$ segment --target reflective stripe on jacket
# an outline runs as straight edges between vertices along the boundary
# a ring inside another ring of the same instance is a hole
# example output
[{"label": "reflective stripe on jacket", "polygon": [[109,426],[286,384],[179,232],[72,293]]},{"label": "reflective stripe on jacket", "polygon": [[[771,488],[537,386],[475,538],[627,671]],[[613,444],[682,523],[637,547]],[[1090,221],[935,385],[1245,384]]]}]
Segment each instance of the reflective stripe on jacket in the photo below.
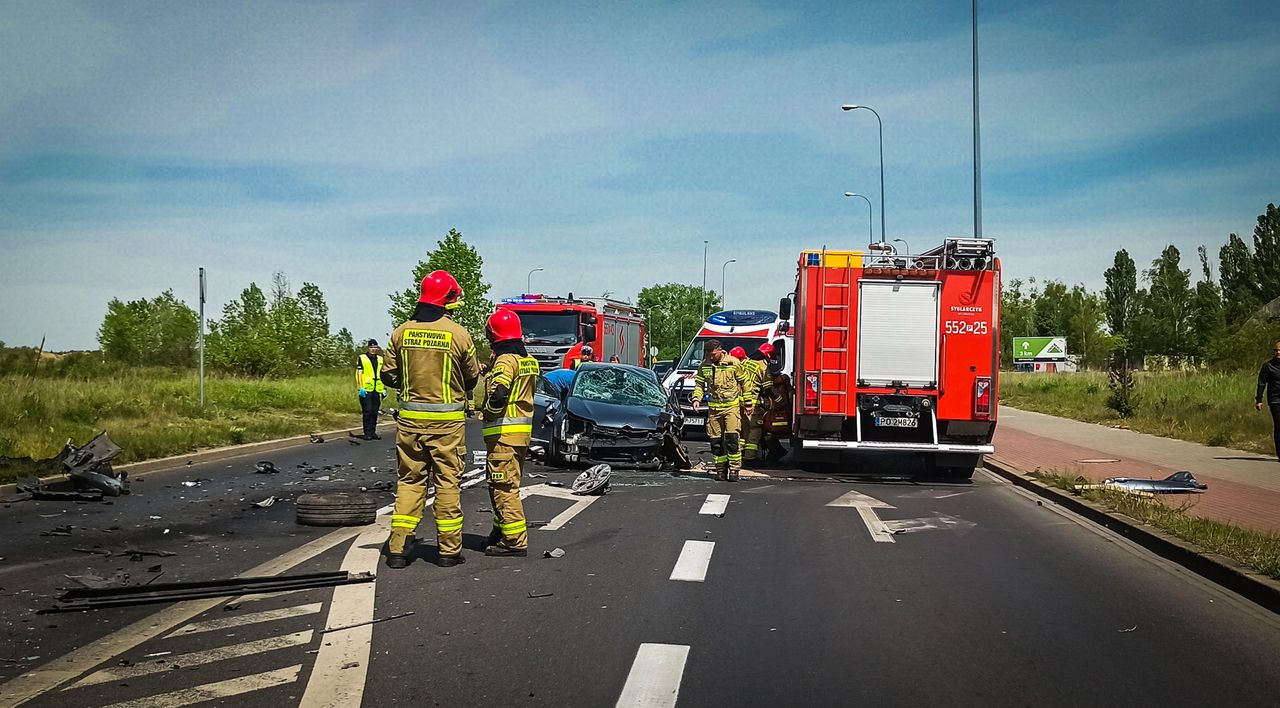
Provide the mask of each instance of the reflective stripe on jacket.
[{"label": "reflective stripe on jacket", "polygon": [[367,391],[375,392],[381,394],[385,394],[385,387],[379,376],[380,372],[383,367],[383,359],[379,355],[376,364],[366,352],[359,355],[359,359],[361,374],[361,386]]},{"label": "reflective stripe on jacket", "polygon": [[[483,412],[483,435],[487,440],[497,437],[500,442],[514,446],[528,445],[531,436],[533,417],[533,399],[534,387],[540,372],[537,360],[529,356],[522,357],[511,352],[497,356],[486,380],[486,402]],[[498,386],[507,386],[508,396],[505,404],[493,408],[490,397]]]}]

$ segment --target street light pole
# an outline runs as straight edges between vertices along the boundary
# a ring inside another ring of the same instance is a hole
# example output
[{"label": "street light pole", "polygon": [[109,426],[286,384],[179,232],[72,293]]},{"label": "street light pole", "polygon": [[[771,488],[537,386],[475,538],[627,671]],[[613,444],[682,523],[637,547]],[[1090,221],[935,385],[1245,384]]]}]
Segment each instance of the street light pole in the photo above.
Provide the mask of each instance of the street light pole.
[{"label": "street light pole", "polygon": [[910,248],[909,250],[909,245],[904,239],[898,238],[893,240],[896,243],[900,242],[903,243],[906,255],[911,255]]},{"label": "street light pole", "polygon": [[873,113],[877,120],[879,131],[880,176],[881,225],[881,243],[885,242],[884,173],[883,142],[883,127],[881,119],[877,111],[867,106],[852,104],[842,105],[842,110],[849,111],[860,109],[864,109]]},{"label": "street light pole", "polygon": [[725,275],[725,270],[728,264],[736,262],[736,259],[729,259],[722,264],[722,287],[721,291],[722,301],[721,306],[723,309],[727,309],[727,299],[725,295],[726,286]]},{"label": "street light pole", "polygon": [[977,0],[972,0],[972,39],[973,117],[974,169],[974,238],[982,238],[981,185],[981,166],[979,107],[979,69],[978,46]]},{"label": "street light pole", "polygon": [[874,240],[873,231],[873,207],[869,198],[864,195],[850,192],[845,192],[844,197],[861,197],[868,205],[868,216],[869,244]]},{"label": "street light pole", "polygon": [[704,256],[702,280],[701,295],[701,308],[699,312],[699,317],[705,317],[706,313],[706,278],[708,241],[704,239]]},{"label": "street light pole", "polygon": [[205,403],[205,387],[204,362],[205,344],[204,340],[205,322],[204,310],[206,299],[206,289],[205,270],[202,266],[199,270],[199,331],[198,336],[199,358],[199,396],[201,408]]},{"label": "street light pole", "polygon": [[532,293],[531,284],[531,280],[532,274],[537,272],[541,272],[545,270],[544,268],[536,268],[529,271],[527,278],[527,285],[525,293],[530,294]]}]

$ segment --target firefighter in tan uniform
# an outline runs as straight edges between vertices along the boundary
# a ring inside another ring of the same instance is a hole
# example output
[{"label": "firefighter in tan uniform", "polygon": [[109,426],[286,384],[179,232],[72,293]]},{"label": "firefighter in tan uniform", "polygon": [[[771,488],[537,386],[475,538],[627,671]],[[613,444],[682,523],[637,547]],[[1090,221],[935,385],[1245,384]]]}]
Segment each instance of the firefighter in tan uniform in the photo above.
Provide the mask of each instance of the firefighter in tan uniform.
[{"label": "firefighter in tan uniform", "polygon": [[450,567],[465,561],[461,555],[463,518],[459,486],[467,451],[465,437],[466,403],[481,374],[475,347],[467,330],[449,318],[448,311],[461,305],[462,289],[450,273],[437,270],[423,278],[419,303],[411,318],[393,331],[382,374],[383,382],[401,392],[397,436],[398,484],[389,540],[387,564],[391,569],[408,566],[408,547],[423,514],[429,483],[435,486],[434,511],[441,567]]},{"label": "firefighter in tan uniform", "polygon": [[743,455],[740,446],[741,416],[741,405],[745,380],[737,359],[726,353],[718,340],[709,340],[705,346],[706,355],[696,375],[692,402],[693,410],[699,410],[704,393],[708,399],[707,433],[709,437],[718,479],[726,481],[738,481]]},{"label": "firefighter in tan uniform", "polygon": [[523,342],[521,322],[517,314],[508,310],[498,310],[488,317],[486,331],[494,358],[485,382],[486,401],[483,410],[483,433],[487,450],[487,470],[494,524],[485,553],[490,556],[527,557],[528,538],[520,491],[522,464],[530,441],[534,410],[533,399],[534,387],[540,372],[537,360],[529,356]]},{"label": "firefighter in tan uniform", "polygon": [[758,460],[761,441],[763,436],[763,421],[766,410],[760,403],[761,389],[770,385],[769,367],[776,349],[766,341],[746,359],[739,364],[743,380],[743,397],[742,404],[743,426],[743,458],[748,464]]}]

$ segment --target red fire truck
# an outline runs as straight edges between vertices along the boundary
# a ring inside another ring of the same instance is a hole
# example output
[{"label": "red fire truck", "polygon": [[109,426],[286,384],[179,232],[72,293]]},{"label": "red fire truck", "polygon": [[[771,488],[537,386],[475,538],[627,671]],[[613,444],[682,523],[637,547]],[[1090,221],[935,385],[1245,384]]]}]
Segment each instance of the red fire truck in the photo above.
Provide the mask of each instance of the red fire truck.
[{"label": "red fire truck", "polygon": [[[801,466],[838,460],[848,451],[898,451],[924,454],[930,469],[949,476],[967,478],[993,448],[991,443],[996,423],[999,352],[1000,265],[990,239],[949,238],[938,248],[914,256],[897,254],[891,245],[874,244],[866,251],[807,250],[800,255],[795,293],[793,447]],[[790,315],[790,297],[781,303],[784,318]]]},{"label": "red fire truck", "polygon": [[625,364],[644,365],[645,321],[636,308],[625,302],[604,298],[575,299],[571,293],[567,298],[551,297],[539,294],[526,294],[518,297],[504,299],[497,308],[515,311],[520,317],[526,345],[530,355],[537,359],[543,372],[561,368],[567,355],[579,344],[592,345],[598,361],[608,361],[614,354]]}]

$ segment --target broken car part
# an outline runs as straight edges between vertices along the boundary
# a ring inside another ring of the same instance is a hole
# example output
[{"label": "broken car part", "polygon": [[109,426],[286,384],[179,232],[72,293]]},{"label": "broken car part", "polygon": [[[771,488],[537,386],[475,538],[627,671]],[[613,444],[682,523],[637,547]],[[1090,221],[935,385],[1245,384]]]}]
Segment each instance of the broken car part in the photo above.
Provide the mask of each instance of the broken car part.
[{"label": "broken car part", "polygon": [[1105,479],[1101,486],[1105,488],[1117,488],[1127,491],[1157,494],[1176,493],[1194,493],[1209,489],[1208,485],[1201,483],[1188,471],[1179,471],[1162,480],[1139,478],[1116,477]]},{"label": "broken car part", "polygon": [[59,604],[52,608],[41,610],[41,614],[181,601],[185,600],[277,592],[335,586],[374,581],[372,573],[354,573],[340,571],[334,572],[281,576],[257,577],[161,584],[120,588],[86,588],[69,590],[57,599]]},{"label": "broken car part", "polygon": [[112,460],[122,452],[121,448],[112,441],[104,431],[82,447],[77,447],[69,440],[58,458],[78,491],[98,491],[111,497],[129,493],[127,473],[113,471]]},{"label": "broken car part", "polygon": [[586,495],[600,495],[608,492],[611,473],[611,467],[607,464],[598,464],[582,472],[571,486],[572,494],[581,496]]},{"label": "broken car part", "polygon": [[270,461],[259,461],[256,465],[256,473],[263,474],[276,474],[281,471]]}]

